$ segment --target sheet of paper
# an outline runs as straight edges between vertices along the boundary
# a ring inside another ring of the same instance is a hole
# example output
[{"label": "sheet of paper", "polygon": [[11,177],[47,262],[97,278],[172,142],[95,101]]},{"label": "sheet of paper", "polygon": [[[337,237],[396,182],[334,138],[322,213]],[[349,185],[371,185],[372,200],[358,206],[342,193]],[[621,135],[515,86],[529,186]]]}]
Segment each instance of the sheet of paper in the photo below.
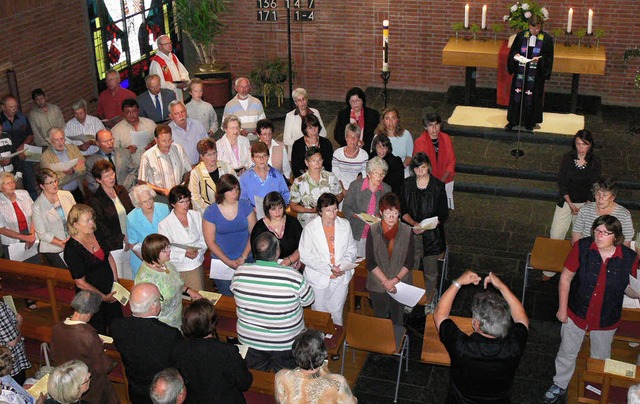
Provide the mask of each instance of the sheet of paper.
[{"label": "sheet of paper", "polygon": [[51,164],[48,168],[52,170],[62,172],[62,171],[66,171],[76,166],[78,159],[76,158],[65,162],[55,163]]},{"label": "sheet of paper", "polygon": [[396,286],[396,294],[388,293],[393,299],[406,306],[413,307],[417,304],[425,293],[425,290],[405,283],[400,281]]},{"label": "sheet of paper", "polygon": [[264,198],[256,195],[254,198],[255,207],[257,220],[259,220],[265,217],[265,214],[263,204]]},{"label": "sheet of paper", "polygon": [[101,339],[104,344],[113,344],[113,338],[109,336],[101,334],[98,334],[99,338]]},{"label": "sheet of paper", "polygon": [[10,244],[8,245],[9,255],[10,259],[16,261],[22,262],[34,256],[38,253],[38,247],[40,241],[36,240],[32,247],[26,250],[26,243],[22,242]]},{"label": "sheet of paper", "polygon": [[635,378],[636,372],[636,365],[634,364],[624,362],[611,359],[606,359],[605,362],[604,372],[614,374],[631,378]]},{"label": "sheet of paper", "polygon": [[212,258],[211,262],[210,271],[210,279],[231,280],[234,274],[234,270],[228,267],[225,263],[218,259]]},{"label": "sheet of paper", "polygon": [[372,215],[363,212],[363,213],[356,214],[356,217],[368,224],[371,225],[375,224],[381,221],[381,219]]},{"label": "sheet of paper", "polygon": [[13,313],[17,315],[18,313],[12,296],[10,295],[6,295],[2,297],[5,304]]},{"label": "sheet of paper", "polygon": [[237,344],[236,345],[238,348],[239,352],[243,359],[245,359],[249,347],[247,345]]},{"label": "sheet of paper", "polygon": [[119,279],[132,279],[132,275],[130,269],[130,265],[125,265],[126,262],[128,262],[129,252],[124,250],[124,248],[121,249],[110,251],[111,256],[112,256],[116,265],[117,274]]},{"label": "sheet of paper", "polygon": [[114,281],[111,292],[115,291],[114,297],[124,306],[128,303],[130,296],[130,292],[123,286],[119,283]]},{"label": "sheet of paper", "polygon": [[49,374],[47,374],[44,376],[30,388],[26,390],[30,395],[36,399],[38,399],[39,398],[41,394],[47,395],[48,391],[48,386]]},{"label": "sheet of paper", "polygon": [[152,139],[152,137],[150,133],[146,131],[132,131],[130,137],[131,135],[131,140],[132,144],[138,147],[138,152],[143,153],[146,147]]},{"label": "sheet of paper", "polygon": [[24,146],[24,150],[27,156],[26,161],[31,161],[40,162],[43,150],[43,148],[41,147],[25,144]]},{"label": "sheet of paper", "polygon": [[222,295],[219,293],[211,292],[203,290],[198,291],[205,299],[209,300],[215,304],[213,305],[215,305]]},{"label": "sheet of paper", "polygon": [[414,227],[414,229],[423,230],[430,230],[435,229],[438,223],[438,217],[437,216],[433,217],[432,217],[422,220],[419,225]]}]

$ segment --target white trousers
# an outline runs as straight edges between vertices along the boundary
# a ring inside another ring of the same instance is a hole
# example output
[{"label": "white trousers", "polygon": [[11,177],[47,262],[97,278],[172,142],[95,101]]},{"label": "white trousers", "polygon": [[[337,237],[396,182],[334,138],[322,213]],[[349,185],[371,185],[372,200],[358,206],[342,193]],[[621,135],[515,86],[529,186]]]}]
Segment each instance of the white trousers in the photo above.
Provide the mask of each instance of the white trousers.
[{"label": "white trousers", "polygon": [[341,284],[342,280],[332,279],[328,287],[322,289],[314,287],[315,301],[312,306],[313,310],[330,313],[334,324],[341,326],[343,325],[343,310],[348,291],[348,283]]}]

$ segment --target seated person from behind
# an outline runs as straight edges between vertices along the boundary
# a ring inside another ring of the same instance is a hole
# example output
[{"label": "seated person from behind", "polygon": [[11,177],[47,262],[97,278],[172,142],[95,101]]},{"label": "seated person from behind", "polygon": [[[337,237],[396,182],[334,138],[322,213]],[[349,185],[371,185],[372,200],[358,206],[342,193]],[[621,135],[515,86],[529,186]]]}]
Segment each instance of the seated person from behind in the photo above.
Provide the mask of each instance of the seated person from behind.
[{"label": "seated person from behind", "polygon": [[60,404],[65,403],[90,404],[80,398],[89,390],[91,383],[91,374],[86,364],[80,360],[71,360],[56,367],[49,375],[49,379],[47,385],[47,392],[50,397],[45,402],[45,404]]},{"label": "seated person from behind", "polygon": [[323,333],[317,330],[307,329],[297,336],[293,343],[293,356],[298,367],[294,369],[282,369],[275,376],[275,397],[277,403],[303,403],[307,404],[336,403],[346,404],[358,402],[350,390],[347,380],[341,375],[329,373],[328,366],[325,362],[327,354]]},{"label": "seated person from behind", "polygon": [[251,147],[251,158],[254,163],[253,167],[240,176],[241,199],[247,200],[257,212],[257,218],[260,219],[265,215],[262,211],[262,202],[266,194],[272,191],[276,191],[280,193],[288,205],[290,198],[290,193],[282,173],[267,164],[269,157],[269,150],[266,144],[259,142],[255,142]]},{"label": "seated person from behind", "polygon": [[181,404],[185,402],[187,395],[187,391],[184,380],[178,371],[174,368],[168,368],[161,371],[154,376],[150,389],[151,401],[155,404],[164,404],[168,403]]},{"label": "seated person from behind", "polygon": [[440,299],[433,316],[440,338],[451,358],[449,389],[447,403],[474,402],[511,402],[511,385],[526,345],[529,321],[523,306],[505,284],[492,272],[484,279],[484,289],[491,283],[503,297],[491,292],[483,292],[475,294],[472,305],[472,323],[474,334],[468,335],[463,333],[449,316],[455,297],[462,286],[472,284],[477,285],[483,280],[475,272],[467,271],[454,281]]}]

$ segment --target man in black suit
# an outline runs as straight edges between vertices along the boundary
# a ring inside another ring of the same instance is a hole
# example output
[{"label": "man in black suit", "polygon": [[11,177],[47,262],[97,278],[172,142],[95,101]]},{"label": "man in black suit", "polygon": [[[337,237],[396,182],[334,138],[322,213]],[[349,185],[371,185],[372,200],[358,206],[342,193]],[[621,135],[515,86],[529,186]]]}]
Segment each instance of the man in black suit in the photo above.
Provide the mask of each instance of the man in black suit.
[{"label": "man in black suit", "polygon": [[132,403],[141,404],[151,404],[149,389],[154,376],[158,372],[173,365],[173,350],[183,338],[181,333],[178,329],[160,322],[157,318],[161,309],[162,297],[157,287],[150,283],[142,283],[135,286],[131,291],[130,302],[132,316],[118,319],[113,321],[111,327],[111,334],[114,339],[114,343],[122,357],[129,384],[129,397]]},{"label": "man in black suit", "polygon": [[169,104],[176,99],[175,92],[170,90],[161,88],[161,84],[160,77],[154,73],[145,78],[147,90],[136,98],[140,108],[140,116],[149,118],[150,119],[157,123],[168,119],[169,111]]}]

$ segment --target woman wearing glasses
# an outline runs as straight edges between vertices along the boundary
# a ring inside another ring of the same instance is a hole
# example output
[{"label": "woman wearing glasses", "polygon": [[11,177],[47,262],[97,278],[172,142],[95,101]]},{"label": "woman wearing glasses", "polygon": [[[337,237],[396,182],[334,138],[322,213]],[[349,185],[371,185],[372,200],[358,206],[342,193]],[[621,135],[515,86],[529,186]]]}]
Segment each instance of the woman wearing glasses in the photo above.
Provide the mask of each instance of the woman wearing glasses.
[{"label": "woman wearing glasses", "polygon": [[161,310],[158,319],[168,325],[180,329],[182,321],[182,294],[187,295],[193,299],[203,298],[198,292],[185,285],[178,272],[170,261],[171,249],[169,239],[163,235],[154,233],[146,237],[142,244],[141,253],[143,260],[135,279],[135,284],[146,283],[151,283],[157,286],[163,298]]},{"label": "woman wearing glasses", "polygon": [[68,268],[60,256],[69,237],[67,222],[67,217],[71,209],[76,202],[73,196],[69,191],[59,190],[58,185],[58,178],[55,172],[49,169],[41,169],[36,176],[36,181],[38,185],[42,190],[40,195],[33,204],[33,220],[35,225],[36,235],[40,242],[39,250],[48,265],[59,268]]},{"label": "woman wearing glasses", "polygon": [[197,149],[200,156],[200,163],[195,166],[191,172],[188,186],[191,193],[191,199],[194,209],[203,214],[207,207],[215,202],[215,196],[217,184],[221,176],[225,174],[231,174],[235,176],[235,172],[228,163],[217,158],[217,152],[215,139],[207,138],[199,141],[197,145]]},{"label": "woman wearing glasses", "polygon": [[544,403],[554,403],[565,394],[570,380],[575,369],[576,359],[581,347],[586,331],[590,331],[591,357],[597,359],[610,358],[612,341],[621,317],[624,294],[629,282],[629,276],[637,277],[638,260],[636,252],[623,245],[624,238],[621,221],[611,215],[602,215],[592,223],[590,237],[583,238],[575,243],[565,262],[559,282],[559,305],[556,317],[562,323],[561,334],[561,344],[555,362],[556,373],[553,379],[553,385],[545,392]]}]

